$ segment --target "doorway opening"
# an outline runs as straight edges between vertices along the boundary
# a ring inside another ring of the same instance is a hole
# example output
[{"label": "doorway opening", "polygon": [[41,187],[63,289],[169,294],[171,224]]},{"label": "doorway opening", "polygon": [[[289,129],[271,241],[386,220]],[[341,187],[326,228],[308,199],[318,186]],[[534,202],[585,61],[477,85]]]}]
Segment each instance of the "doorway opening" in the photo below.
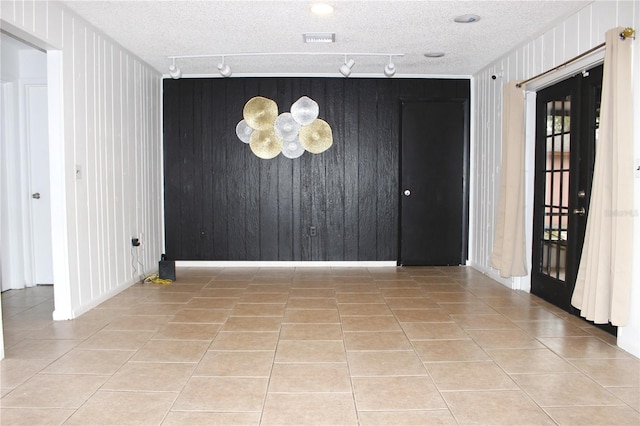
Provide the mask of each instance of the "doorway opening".
[{"label": "doorway opening", "polygon": [[[16,293],[37,286],[52,286],[54,282],[52,252],[51,191],[49,161],[47,53],[6,33],[2,32],[0,36],[2,45],[0,79],[0,101],[1,105],[0,124],[2,128],[0,136],[0,285],[3,303],[10,292],[14,308],[3,310],[3,316],[6,320],[15,311]],[[51,300],[50,311],[43,314],[53,317],[53,304]],[[52,288],[44,292],[53,296]]]}]

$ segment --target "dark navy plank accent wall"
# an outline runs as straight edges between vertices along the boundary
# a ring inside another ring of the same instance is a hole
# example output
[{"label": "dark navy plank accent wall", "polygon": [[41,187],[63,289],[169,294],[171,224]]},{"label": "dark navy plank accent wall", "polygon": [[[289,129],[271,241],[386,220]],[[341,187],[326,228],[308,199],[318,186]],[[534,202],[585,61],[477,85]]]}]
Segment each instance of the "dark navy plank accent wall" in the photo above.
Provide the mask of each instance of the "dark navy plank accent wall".
[{"label": "dark navy plank accent wall", "polygon": [[[177,260],[281,260],[380,261],[397,259],[398,237],[400,109],[400,99],[414,98],[427,99],[469,98],[469,80],[459,79],[234,78],[230,79],[196,79],[164,80],[164,142],[165,234],[167,258]],[[280,112],[289,111],[292,103],[302,96],[309,96],[319,104],[319,117],[331,124],[335,144],[325,153],[317,155],[306,153],[298,159],[290,160],[281,155],[271,160],[258,159],[235,135],[235,126],[242,118],[242,109],[247,100],[255,96],[265,96],[277,102]],[[316,235],[311,237],[308,229],[315,226]]]}]

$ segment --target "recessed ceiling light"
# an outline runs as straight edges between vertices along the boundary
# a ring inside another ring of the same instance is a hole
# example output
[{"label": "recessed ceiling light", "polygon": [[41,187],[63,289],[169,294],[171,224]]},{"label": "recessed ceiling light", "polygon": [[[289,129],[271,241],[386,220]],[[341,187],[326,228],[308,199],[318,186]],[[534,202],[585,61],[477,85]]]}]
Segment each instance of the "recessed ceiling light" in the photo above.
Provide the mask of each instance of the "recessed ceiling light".
[{"label": "recessed ceiling light", "polygon": [[428,58],[439,58],[445,56],[445,53],[443,52],[433,51],[435,52],[430,52],[424,53],[424,56]]},{"label": "recessed ceiling light", "polygon": [[303,33],[303,43],[335,43],[335,33]]},{"label": "recessed ceiling light", "polygon": [[324,16],[332,14],[334,10],[333,6],[330,5],[325,3],[317,3],[312,5],[310,9],[313,14],[318,15]]},{"label": "recessed ceiling light", "polygon": [[480,20],[480,16],[473,14],[467,14],[463,15],[460,15],[453,19],[457,23],[472,23],[476,22]]}]

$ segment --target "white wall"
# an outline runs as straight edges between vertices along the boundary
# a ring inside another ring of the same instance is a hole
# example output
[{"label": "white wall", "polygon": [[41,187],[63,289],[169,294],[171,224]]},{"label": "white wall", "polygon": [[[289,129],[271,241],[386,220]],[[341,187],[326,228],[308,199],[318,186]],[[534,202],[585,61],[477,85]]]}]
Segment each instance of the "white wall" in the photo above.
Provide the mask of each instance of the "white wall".
[{"label": "white wall", "polygon": [[[78,316],[135,282],[144,274],[156,268],[162,248],[161,103],[161,75],[61,5],[54,2],[2,1],[0,5],[0,20],[3,29],[47,51],[49,74],[49,98],[52,189],[57,203],[53,208],[54,237],[55,319],[66,319]],[[131,237],[141,235],[143,244],[134,252],[138,258],[132,257]]]},{"label": "white wall", "polygon": [[[498,272],[489,266],[493,240],[495,217],[498,201],[501,155],[501,129],[502,85],[511,80],[523,80],[550,69],[603,42],[607,30],[618,26],[638,28],[640,24],[640,3],[632,1],[601,1],[596,1],[537,37],[526,42],[510,53],[496,60],[474,75],[474,137],[475,141],[472,154],[472,188],[474,203],[472,207],[470,246],[470,265],[490,275],[512,288],[528,290],[528,278],[505,280],[499,278]],[[618,345],[640,357],[640,315],[634,314],[628,327],[619,327]],[[637,86],[640,79],[639,44],[640,36],[633,42],[634,62],[634,116],[640,116],[640,90]],[[633,291],[632,312],[640,312],[640,271],[637,266],[633,280]],[[530,158],[526,172],[529,190],[527,201],[531,210],[533,172]],[[640,152],[640,133],[636,127],[635,140],[636,152]],[[636,237],[635,258],[640,258],[640,243]],[[640,179],[635,180],[636,194],[640,185]],[[640,228],[640,217],[636,216],[636,228]],[[527,151],[532,153],[532,147],[528,139]],[[527,227],[531,228],[532,219],[530,214]],[[491,79],[492,74],[499,77],[495,80]]]},{"label": "white wall", "polygon": [[[635,181],[634,208],[635,215],[634,226],[634,259],[640,259],[640,118],[640,74],[640,27],[640,5],[637,1],[633,12],[636,37],[634,42],[633,59],[633,77],[632,88],[633,92],[634,130],[635,172],[634,177]],[[634,279],[631,296],[631,306],[628,326],[618,329],[618,345],[640,358],[640,262],[636,260],[633,272]]]}]

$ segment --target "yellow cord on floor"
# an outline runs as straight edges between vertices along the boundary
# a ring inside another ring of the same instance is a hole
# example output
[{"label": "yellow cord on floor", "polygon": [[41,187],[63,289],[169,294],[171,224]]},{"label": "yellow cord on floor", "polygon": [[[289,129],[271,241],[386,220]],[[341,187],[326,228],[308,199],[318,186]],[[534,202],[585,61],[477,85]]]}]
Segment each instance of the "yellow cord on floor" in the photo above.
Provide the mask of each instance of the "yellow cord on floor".
[{"label": "yellow cord on floor", "polygon": [[144,282],[147,283],[152,283],[164,285],[169,285],[173,282],[172,281],[171,279],[161,279],[157,273],[155,274],[149,275],[149,276],[145,278]]}]

